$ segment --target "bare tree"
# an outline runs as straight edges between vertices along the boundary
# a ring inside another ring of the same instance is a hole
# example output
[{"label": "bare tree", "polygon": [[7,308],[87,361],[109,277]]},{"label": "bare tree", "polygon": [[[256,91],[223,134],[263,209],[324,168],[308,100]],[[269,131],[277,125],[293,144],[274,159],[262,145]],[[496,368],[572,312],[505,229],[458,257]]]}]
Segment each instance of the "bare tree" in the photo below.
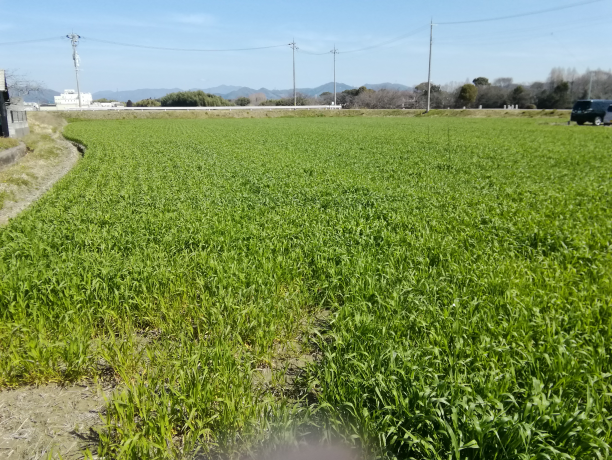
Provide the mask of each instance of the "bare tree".
[{"label": "bare tree", "polygon": [[19,73],[16,70],[10,69],[5,72],[9,93],[13,97],[20,97],[43,90],[44,85],[42,82],[28,79],[25,75]]},{"label": "bare tree", "polygon": [[355,100],[355,106],[360,108],[373,109],[393,109],[416,108],[416,96],[413,92],[407,91],[392,90],[386,89],[382,89],[378,91],[365,91],[358,95]]},{"label": "bare tree", "polygon": [[513,78],[505,77],[501,77],[503,78],[498,78],[494,80],[493,84],[494,86],[498,86],[505,89],[510,88],[513,83]]},{"label": "bare tree", "polygon": [[565,81],[569,82],[573,82],[578,76],[578,71],[574,68],[568,68],[556,67],[551,70],[548,79],[548,81],[553,88],[559,84]]}]

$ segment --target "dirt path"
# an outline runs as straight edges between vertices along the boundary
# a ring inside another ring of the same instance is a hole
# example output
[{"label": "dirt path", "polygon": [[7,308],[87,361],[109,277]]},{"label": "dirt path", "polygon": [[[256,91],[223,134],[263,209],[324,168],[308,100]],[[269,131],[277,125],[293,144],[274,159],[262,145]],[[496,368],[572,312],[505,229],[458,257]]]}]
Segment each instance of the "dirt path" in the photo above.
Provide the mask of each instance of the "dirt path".
[{"label": "dirt path", "polygon": [[71,170],[81,156],[77,149],[62,137],[61,130],[65,124],[65,120],[43,113],[34,113],[30,118],[30,127],[33,133],[24,139],[28,148],[28,154],[13,164],[0,170],[0,226],[7,224],[10,219],[16,216],[44,194],[56,182]]}]

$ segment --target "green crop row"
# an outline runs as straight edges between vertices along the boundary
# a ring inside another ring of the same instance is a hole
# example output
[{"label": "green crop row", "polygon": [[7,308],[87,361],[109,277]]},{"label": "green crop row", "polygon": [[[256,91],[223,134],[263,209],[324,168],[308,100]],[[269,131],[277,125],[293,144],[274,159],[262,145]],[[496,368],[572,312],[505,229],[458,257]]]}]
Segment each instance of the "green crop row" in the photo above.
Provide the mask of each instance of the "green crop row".
[{"label": "green crop row", "polygon": [[292,442],[341,441],[380,458],[455,459],[609,458],[611,438],[612,207],[610,130],[549,125],[540,120],[394,118],[151,120],[76,122],[65,128],[66,135],[88,147],[78,166],[43,198],[0,231],[0,386],[96,378],[117,381],[117,393],[110,400],[98,454],[105,458],[183,458],[199,452],[213,456],[277,448]]}]

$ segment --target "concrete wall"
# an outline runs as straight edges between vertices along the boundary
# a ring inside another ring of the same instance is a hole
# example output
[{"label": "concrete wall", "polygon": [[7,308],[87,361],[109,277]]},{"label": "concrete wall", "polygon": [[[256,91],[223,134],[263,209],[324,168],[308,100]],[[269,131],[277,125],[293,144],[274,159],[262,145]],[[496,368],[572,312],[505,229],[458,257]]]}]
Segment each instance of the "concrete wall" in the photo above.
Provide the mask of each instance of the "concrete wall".
[{"label": "concrete wall", "polygon": [[26,154],[26,145],[23,143],[15,147],[1,151],[0,152],[0,169],[13,163],[22,157]]},{"label": "concrete wall", "polygon": [[7,110],[8,120],[9,133],[9,137],[14,138],[21,138],[25,136],[30,133],[27,117],[27,113],[24,106],[16,106],[10,105]]},{"label": "concrete wall", "polygon": [[9,132],[9,137],[16,138],[20,138],[30,133],[29,129],[27,116],[26,107],[22,98],[16,97],[10,100],[10,103],[7,107],[7,113]]}]

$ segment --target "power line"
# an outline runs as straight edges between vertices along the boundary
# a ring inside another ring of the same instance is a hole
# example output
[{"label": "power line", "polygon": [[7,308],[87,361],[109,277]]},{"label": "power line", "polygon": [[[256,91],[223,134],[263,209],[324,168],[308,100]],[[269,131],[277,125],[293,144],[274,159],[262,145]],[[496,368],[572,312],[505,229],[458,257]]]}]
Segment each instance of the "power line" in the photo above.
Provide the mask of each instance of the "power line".
[{"label": "power line", "polygon": [[0,46],[16,45],[32,43],[39,42],[60,40],[64,38],[63,36],[58,36],[58,37],[39,39],[20,41],[8,42],[0,43]]},{"label": "power line", "polygon": [[330,52],[316,53],[315,53],[303,50],[304,49],[300,49],[300,52],[305,54],[318,56],[323,55],[328,55],[329,53]]},{"label": "power line", "polygon": [[461,34],[454,33],[446,38],[436,40],[436,44],[470,44],[489,45],[499,43],[505,43],[509,41],[516,42],[541,37],[545,37],[553,32],[558,33],[566,33],[567,31],[606,24],[612,21],[612,16],[608,15],[598,16],[598,20],[593,18],[561,22],[557,22],[551,27],[541,25],[498,30],[487,32],[478,31],[477,33]]},{"label": "power line", "polygon": [[[174,51],[199,52],[213,52],[244,51],[280,48],[286,46],[286,44],[257,47],[214,49],[181,48],[152,46],[106,40],[88,37],[80,37],[90,41],[128,47],[159,50]],[[529,12],[490,18],[479,19],[460,21],[442,22],[436,23],[440,25],[455,25],[479,23],[504,20],[548,13],[602,2],[605,0],[589,0],[583,2]],[[413,31],[390,40],[374,45],[352,50],[344,51],[343,54],[363,51],[373,49],[402,40],[416,34],[430,26],[424,26]],[[57,40],[64,37],[54,37],[48,38],[0,43],[0,46],[7,46]],[[313,55],[325,55],[329,52],[317,53],[301,50],[302,53]]]},{"label": "power line", "polygon": [[[368,46],[363,48],[346,51],[343,51],[342,54],[352,53],[362,51],[373,49],[387,45],[404,39],[415,35],[428,28],[430,25],[426,25],[414,30],[413,31],[395,38],[375,45]],[[327,54],[326,52],[321,54]]]},{"label": "power line", "polygon": [[562,41],[552,32],[550,35],[551,37],[555,39],[557,43],[561,45],[566,53],[575,60],[576,60],[576,57]]},{"label": "power line", "polygon": [[172,51],[201,52],[216,52],[239,51],[259,50],[264,49],[278,48],[288,46],[285,44],[260,47],[242,48],[214,49],[179,48],[163,47],[133,44],[99,39],[88,37],[83,37],[83,39],[90,41],[129,47],[130,47],[159,50]]},{"label": "power line", "polygon": [[516,18],[547,13],[571,8],[578,7],[601,2],[605,0],[591,0],[584,2],[578,3],[557,7],[540,10],[524,13],[491,18],[472,20],[460,21],[442,22],[436,24],[443,25],[452,25],[467,24],[497,21]]}]

